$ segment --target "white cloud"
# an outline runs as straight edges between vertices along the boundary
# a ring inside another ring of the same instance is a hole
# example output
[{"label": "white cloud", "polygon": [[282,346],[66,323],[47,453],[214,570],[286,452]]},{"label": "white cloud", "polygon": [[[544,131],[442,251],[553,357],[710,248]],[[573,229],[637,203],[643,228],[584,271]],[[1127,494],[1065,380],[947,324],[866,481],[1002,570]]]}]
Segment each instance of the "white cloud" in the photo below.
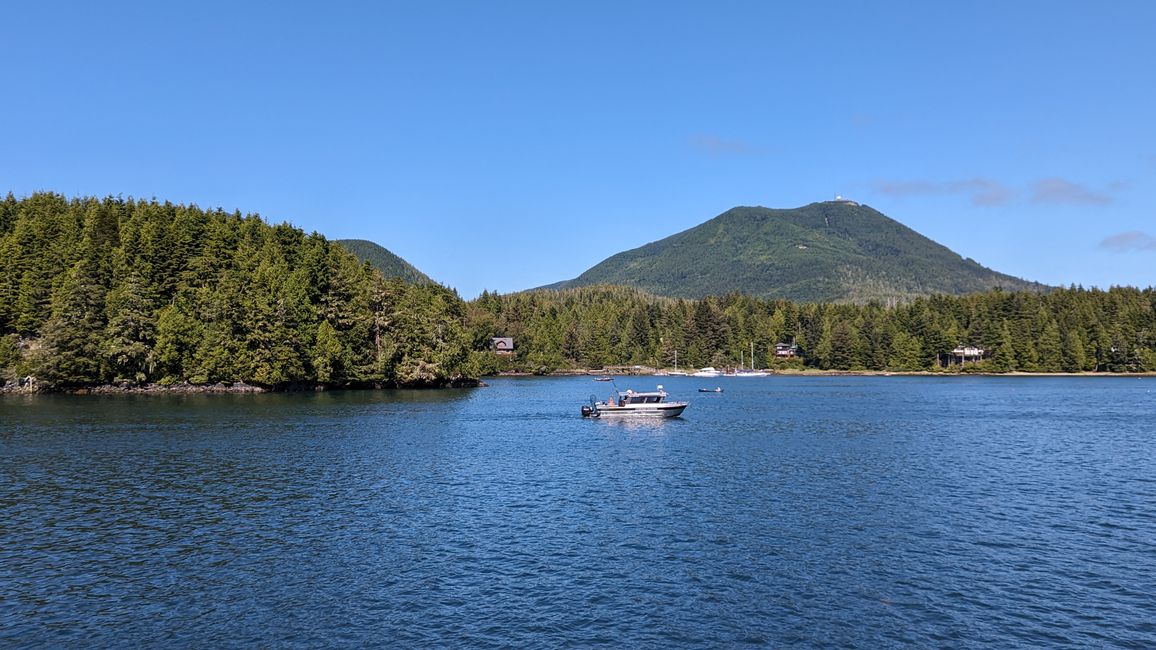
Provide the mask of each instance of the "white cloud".
[{"label": "white cloud", "polygon": [[1049,204],[1078,205],[1106,205],[1113,202],[1113,198],[1108,195],[1090,190],[1076,183],[1061,178],[1051,178],[1038,181],[1032,185],[1032,192],[1030,200],[1034,203]]},{"label": "white cloud", "polygon": [[692,136],[689,141],[692,147],[713,157],[728,155],[748,155],[757,153],[757,149],[745,141],[733,139],[724,139],[714,135],[705,134]]},{"label": "white cloud", "polygon": [[[924,180],[902,181],[876,181],[875,189],[884,194],[900,197],[922,195],[960,195],[967,196],[972,205],[983,207],[1006,205],[1014,201],[1023,191],[989,178],[975,177],[968,179],[938,181]],[[1080,184],[1061,178],[1046,178],[1031,184],[1026,193],[1031,203],[1051,205],[1105,205],[1115,202],[1111,194],[1092,190]],[[1112,182],[1107,187],[1112,192],[1127,190],[1130,186],[1123,182]]]},{"label": "white cloud", "polygon": [[921,195],[952,195],[959,194],[968,196],[973,205],[984,207],[1008,204],[1016,195],[1015,190],[997,181],[980,177],[968,179],[944,181],[917,180],[913,181],[877,181],[874,188],[881,193],[899,197]]},{"label": "white cloud", "polygon": [[1099,243],[1099,248],[1120,252],[1156,251],[1156,237],[1141,231],[1129,231],[1107,237]]}]

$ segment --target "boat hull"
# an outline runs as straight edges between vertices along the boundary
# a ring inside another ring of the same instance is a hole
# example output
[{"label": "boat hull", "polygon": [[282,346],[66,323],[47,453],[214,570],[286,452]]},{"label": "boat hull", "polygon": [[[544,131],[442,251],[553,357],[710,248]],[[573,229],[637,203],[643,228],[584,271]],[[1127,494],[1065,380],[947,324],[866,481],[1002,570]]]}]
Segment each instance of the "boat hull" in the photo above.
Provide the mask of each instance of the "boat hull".
[{"label": "boat hull", "polygon": [[614,406],[599,405],[596,410],[592,410],[588,413],[585,407],[582,415],[592,417],[610,417],[615,418],[624,417],[670,418],[680,416],[689,403],[670,402],[669,403],[638,405]]}]

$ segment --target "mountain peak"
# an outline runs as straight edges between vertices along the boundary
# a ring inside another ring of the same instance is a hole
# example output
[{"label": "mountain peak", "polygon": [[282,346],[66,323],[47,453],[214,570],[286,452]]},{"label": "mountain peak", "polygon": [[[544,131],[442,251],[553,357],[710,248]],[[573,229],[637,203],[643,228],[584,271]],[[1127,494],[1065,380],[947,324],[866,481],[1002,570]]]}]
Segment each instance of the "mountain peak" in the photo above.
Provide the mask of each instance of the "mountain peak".
[{"label": "mountain peak", "polygon": [[385,248],[371,241],[358,239],[342,239],[334,241],[352,253],[361,260],[369,263],[386,277],[400,277],[403,281],[413,284],[433,283],[431,279],[408,262]]},{"label": "mountain peak", "polygon": [[739,205],[693,228],[606,259],[572,280],[552,286],[560,288],[598,284],[622,284],[663,296],[693,298],[735,292],[766,298],[781,298],[801,302],[895,302],[933,294],[960,294],[982,291],[998,286],[1010,289],[1039,289],[1043,286],[996,272],[963,257],[866,205],[837,196],[834,200],[815,202],[792,210]]}]

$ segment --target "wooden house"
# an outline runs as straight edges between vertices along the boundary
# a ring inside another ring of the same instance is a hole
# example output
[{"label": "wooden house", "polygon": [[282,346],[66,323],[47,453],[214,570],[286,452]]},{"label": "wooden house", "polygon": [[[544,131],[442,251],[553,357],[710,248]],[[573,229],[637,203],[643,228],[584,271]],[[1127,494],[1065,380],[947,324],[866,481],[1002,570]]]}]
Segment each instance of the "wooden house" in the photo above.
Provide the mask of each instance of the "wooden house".
[{"label": "wooden house", "polygon": [[952,362],[963,364],[969,362],[977,363],[987,357],[985,348],[968,345],[960,345],[952,350]]},{"label": "wooden house", "polygon": [[774,349],[774,356],[777,358],[792,358],[797,356],[798,348],[796,344],[792,343],[776,343]]}]

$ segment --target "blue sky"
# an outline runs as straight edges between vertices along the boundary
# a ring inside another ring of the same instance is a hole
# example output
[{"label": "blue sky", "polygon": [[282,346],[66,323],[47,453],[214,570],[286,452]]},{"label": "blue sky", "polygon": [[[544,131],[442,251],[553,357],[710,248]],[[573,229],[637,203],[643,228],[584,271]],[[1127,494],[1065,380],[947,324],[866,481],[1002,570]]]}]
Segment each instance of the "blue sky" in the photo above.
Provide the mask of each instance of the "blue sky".
[{"label": "blue sky", "polygon": [[573,277],[606,257],[694,226],[736,205],[795,207],[839,194],[864,202],[960,253],[997,270],[1053,285],[1156,285],[1156,2],[798,3],[744,2],[322,2],[66,3],[46,1],[6,6],[0,53],[0,191],[135,196],[252,212],[331,237],[375,240],[470,299],[484,289],[510,292]]}]

